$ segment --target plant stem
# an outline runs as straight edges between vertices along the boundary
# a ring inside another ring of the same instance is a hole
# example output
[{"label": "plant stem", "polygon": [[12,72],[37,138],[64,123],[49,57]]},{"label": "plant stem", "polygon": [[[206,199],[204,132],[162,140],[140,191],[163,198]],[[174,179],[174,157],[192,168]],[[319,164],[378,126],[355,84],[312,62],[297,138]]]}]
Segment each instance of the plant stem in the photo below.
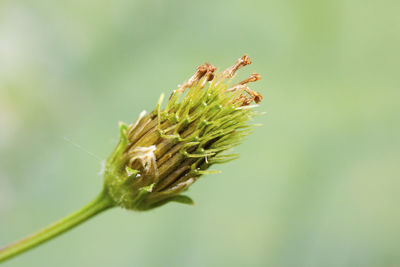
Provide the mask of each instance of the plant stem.
[{"label": "plant stem", "polygon": [[103,190],[98,197],[84,207],[68,216],[63,218],[58,221],[27,237],[7,246],[0,250],[0,263],[25,251],[35,247],[46,241],[51,239],[69,230],[92,217],[105,210],[114,206],[113,202],[106,192],[107,191]]}]

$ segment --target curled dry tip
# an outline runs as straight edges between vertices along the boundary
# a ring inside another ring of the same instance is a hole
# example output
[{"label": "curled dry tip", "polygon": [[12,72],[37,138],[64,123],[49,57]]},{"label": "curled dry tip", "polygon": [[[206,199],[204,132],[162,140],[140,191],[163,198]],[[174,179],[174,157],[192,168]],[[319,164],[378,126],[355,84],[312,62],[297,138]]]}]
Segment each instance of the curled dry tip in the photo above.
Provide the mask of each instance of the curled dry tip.
[{"label": "curled dry tip", "polygon": [[211,81],[214,77],[214,72],[217,68],[215,66],[207,62],[202,65],[198,66],[196,71],[194,74],[187,82],[180,86],[178,90],[182,93],[184,92],[186,88],[192,87],[195,83],[199,81],[204,77],[206,77],[202,85],[203,88],[205,86],[206,81]]},{"label": "curled dry tip", "polygon": [[250,82],[255,82],[263,78],[259,75],[260,74],[254,73],[252,75],[239,83],[241,85],[246,84]]},{"label": "curled dry tip", "polygon": [[207,82],[212,81],[214,78],[214,72],[216,71],[216,67],[213,65],[206,62],[206,63],[202,65],[204,73],[204,75],[202,75],[206,78],[203,81],[201,85],[201,88],[204,88]]},{"label": "curled dry tip", "polygon": [[223,77],[226,78],[232,78],[238,69],[239,69],[247,65],[251,64],[251,60],[246,54],[237,60],[235,64],[225,70],[222,74]]}]

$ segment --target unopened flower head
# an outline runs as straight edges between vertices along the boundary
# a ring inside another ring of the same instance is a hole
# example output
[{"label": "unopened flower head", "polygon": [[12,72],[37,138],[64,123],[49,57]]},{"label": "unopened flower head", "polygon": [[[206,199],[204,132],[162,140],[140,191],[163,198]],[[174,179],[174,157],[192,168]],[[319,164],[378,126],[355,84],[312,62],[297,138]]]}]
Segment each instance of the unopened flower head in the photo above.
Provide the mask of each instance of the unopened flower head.
[{"label": "unopened flower head", "polygon": [[154,110],[148,114],[142,112],[137,120],[130,125],[120,124],[120,140],[115,150],[106,162],[105,175],[105,185],[109,194],[118,206],[135,210],[148,210],[172,201],[184,203],[193,203],[190,198],[181,194],[203,174],[215,172],[207,170],[212,164],[226,162],[236,158],[237,154],[225,154],[229,150],[242,142],[244,137],[252,131],[254,125],[249,125],[249,121],[257,114],[253,109],[262,99],[261,94],[248,88],[248,83],[257,81],[262,77],[255,73],[248,78],[234,85],[232,79],[238,69],[251,63],[250,59],[246,55],[236,61],[234,65],[219,73],[215,73],[216,67],[208,63],[199,66],[192,77],[172,92],[166,105],[162,108],[163,94]]}]

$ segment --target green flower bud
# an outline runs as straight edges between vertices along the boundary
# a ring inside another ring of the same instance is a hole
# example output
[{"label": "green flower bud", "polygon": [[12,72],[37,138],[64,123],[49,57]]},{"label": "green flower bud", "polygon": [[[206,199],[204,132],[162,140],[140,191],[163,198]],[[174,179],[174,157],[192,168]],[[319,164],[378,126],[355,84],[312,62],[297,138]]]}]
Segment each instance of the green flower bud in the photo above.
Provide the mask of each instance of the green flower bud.
[{"label": "green flower bud", "polygon": [[233,76],[238,69],[251,63],[246,54],[232,66],[221,73],[214,74],[216,69],[213,65],[206,63],[198,67],[194,75],[185,83],[172,93],[166,106],[162,109],[163,94],[155,109],[150,113],[142,112],[137,120],[128,126],[120,122],[120,140],[115,150],[107,160],[104,173],[106,189],[116,205],[133,210],[148,210],[172,201],[190,204],[194,202],[190,198],[181,194],[202,175],[216,172],[208,170],[212,164],[225,162],[235,159],[239,155],[223,153],[241,143],[244,137],[252,131],[254,125],[249,125],[249,121],[257,114],[253,109],[252,102],[259,103],[262,99],[260,94],[250,89],[247,84],[261,78],[258,74],[254,74],[238,84],[231,86]]},{"label": "green flower bud", "polygon": [[166,106],[162,108],[163,94],[155,109],[149,114],[143,111],[132,125],[120,124],[120,139],[116,148],[106,161],[104,173],[104,187],[98,197],[77,211],[31,235],[0,250],[0,262],[11,258],[67,231],[107,209],[117,206],[132,210],[143,211],[158,207],[172,201],[189,204],[194,202],[182,193],[202,175],[216,172],[208,170],[211,165],[236,159],[238,155],[225,153],[243,141],[244,137],[250,133],[255,125],[250,125],[249,121],[258,114],[253,109],[253,101],[257,104],[262,100],[262,96],[248,87],[248,83],[258,81],[261,77],[255,72],[248,78],[235,85],[230,86],[236,71],[240,68],[251,63],[246,55],[237,60],[235,64],[219,74],[214,74],[216,68],[207,62],[199,67],[191,78],[172,93]]}]

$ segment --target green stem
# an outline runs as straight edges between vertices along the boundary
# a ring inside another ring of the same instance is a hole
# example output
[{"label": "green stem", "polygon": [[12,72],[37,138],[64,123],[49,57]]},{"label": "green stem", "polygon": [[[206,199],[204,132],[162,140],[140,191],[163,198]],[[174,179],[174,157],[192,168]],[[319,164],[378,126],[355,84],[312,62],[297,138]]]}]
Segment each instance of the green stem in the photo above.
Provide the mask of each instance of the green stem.
[{"label": "green stem", "polygon": [[65,217],[43,229],[0,250],[0,263],[25,251],[35,247],[42,243],[55,237],[69,230],[92,217],[105,210],[114,206],[113,202],[106,192],[104,190],[98,197],[88,204],[79,210],[66,217]]}]

